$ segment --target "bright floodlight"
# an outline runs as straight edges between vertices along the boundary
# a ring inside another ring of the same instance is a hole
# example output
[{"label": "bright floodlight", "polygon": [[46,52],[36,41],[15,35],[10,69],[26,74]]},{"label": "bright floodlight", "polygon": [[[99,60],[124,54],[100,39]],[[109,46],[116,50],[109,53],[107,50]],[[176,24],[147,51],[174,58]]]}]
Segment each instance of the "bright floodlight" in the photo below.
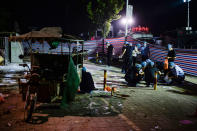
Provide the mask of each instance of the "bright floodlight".
[{"label": "bright floodlight", "polygon": [[184,4],[186,2],[190,2],[192,0],[183,0]]},{"label": "bright floodlight", "polygon": [[121,22],[123,23],[121,24],[126,24],[127,20],[126,18],[123,18]]},{"label": "bright floodlight", "polygon": [[131,18],[129,19],[123,18],[121,22],[123,23],[121,24],[127,24],[125,23],[129,24],[133,24],[134,22],[135,21]]},{"label": "bright floodlight", "polygon": [[134,22],[134,20],[130,18],[129,20],[128,18],[128,24],[133,24]]}]

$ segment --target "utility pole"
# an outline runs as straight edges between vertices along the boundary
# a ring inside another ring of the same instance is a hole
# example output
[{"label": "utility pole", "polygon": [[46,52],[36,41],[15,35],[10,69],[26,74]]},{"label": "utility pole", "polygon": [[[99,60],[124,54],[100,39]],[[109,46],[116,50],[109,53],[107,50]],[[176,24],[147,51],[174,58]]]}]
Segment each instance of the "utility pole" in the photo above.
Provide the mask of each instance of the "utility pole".
[{"label": "utility pole", "polygon": [[128,0],[126,0],[126,20],[125,33],[125,37],[127,37],[127,36],[128,30],[127,32],[128,24]]},{"label": "utility pole", "polygon": [[127,36],[128,30],[127,32],[128,24],[128,0],[126,0],[126,19],[125,32],[125,45],[127,41]]},{"label": "utility pole", "polygon": [[189,10],[190,4],[188,3],[192,0],[183,0],[184,3],[188,2],[187,3],[187,11],[188,9],[187,14],[187,25],[186,30],[189,31],[193,29],[190,27],[190,10],[189,12],[190,8]]},{"label": "utility pole", "polygon": [[190,0],[187,0],[188,6],[188,17],[187,26],[189,31],[189,29],[190,25],[189,27],[190,22],[189,11],[189,4]]}]

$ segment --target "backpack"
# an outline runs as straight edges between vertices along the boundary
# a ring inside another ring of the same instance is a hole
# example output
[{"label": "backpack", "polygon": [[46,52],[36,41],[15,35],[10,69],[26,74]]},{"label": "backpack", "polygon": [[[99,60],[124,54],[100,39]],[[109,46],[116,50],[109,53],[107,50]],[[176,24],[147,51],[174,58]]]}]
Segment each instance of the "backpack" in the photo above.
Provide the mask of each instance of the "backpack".
[{"label": "backpack", "polygon": [[164,62],[164,70],[168,70],[168,59],[165,59]]}]

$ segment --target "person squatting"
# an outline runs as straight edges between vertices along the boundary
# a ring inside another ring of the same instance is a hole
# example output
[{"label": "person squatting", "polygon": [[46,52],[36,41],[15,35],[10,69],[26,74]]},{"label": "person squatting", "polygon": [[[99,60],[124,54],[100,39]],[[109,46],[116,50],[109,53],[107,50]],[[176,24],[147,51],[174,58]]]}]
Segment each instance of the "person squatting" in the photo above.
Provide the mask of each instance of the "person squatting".
[{"label": "person squatting", "polygon": [[[153,86],[156,80],[157,81],[164,82],[168,85],[175,84],[182,84],[185,78],[184,71],[181,69],[182,68],[174,63],[176,56],[175,50],[173,48],[171,44],[168,44],[168,52],[167,56],[163,62],[155,61],[154,63],[150,58],[150,53],[149,46],[146,41],[145,43],[144,41],[142,48],[140,44],[136,44],[135,46],[132,46],[132,43],[126,43],[123,47],[123,52],[121,56],[123,59],[122,73],[125,73],[125,81],[127,82],[128,86],[132,86],[136,87],[143,79],[145,81],[147,88],[151,85]],[[137,62],[136,58],[140,58],[141,60]],[[141,54],[141,58],[137,56]],[[156,78],[155,74],[156,75],[158,76]],[[166,63],[167,64],[167,68],[166,65]],[[167,63],[166,62],[167,59]]]}]

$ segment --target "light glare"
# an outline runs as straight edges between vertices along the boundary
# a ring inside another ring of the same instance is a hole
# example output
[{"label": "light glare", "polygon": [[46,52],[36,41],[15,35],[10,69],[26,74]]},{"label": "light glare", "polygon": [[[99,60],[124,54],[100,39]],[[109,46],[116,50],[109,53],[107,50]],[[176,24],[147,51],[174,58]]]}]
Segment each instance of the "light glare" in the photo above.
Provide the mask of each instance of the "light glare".
[{"label": "light glare", "polygon": [[133,24],[134,22],[135,21],[131,18],[129,19],[123,18],[121,22],[123,23],[121,24],[127,24],[125,23],[129,24]]}]

